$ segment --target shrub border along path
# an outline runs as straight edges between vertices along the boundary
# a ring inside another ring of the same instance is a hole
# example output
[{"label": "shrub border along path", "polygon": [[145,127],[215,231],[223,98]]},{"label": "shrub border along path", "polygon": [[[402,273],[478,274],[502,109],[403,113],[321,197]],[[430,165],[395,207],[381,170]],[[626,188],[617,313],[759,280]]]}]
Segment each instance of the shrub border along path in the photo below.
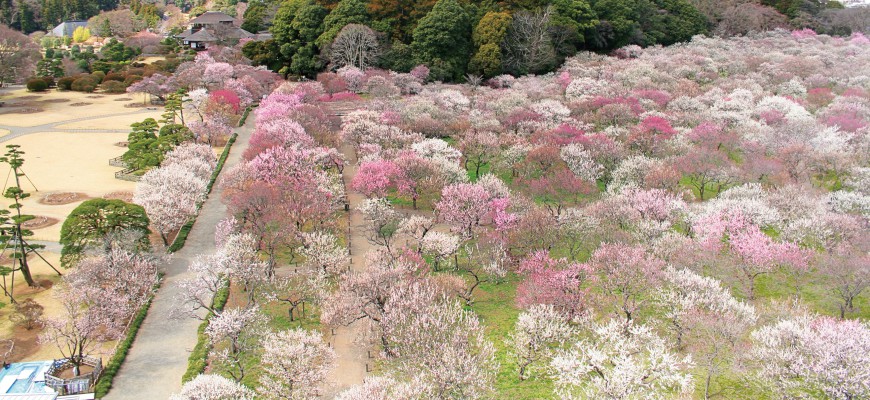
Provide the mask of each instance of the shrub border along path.
[{"label": "shrub border along path", "polygon": [[[210,320],[214,315],[210,311],[198,328],[197,337],[197,343],[190,355],[188,359],[188,368],[182,378],[182,382],[187,382],[205,371],[208,355],[210,348],[205,332]],[[219,311],[225,306],[229,296],[228,281],[227,286],[223,287],[215,296],[212,301],[212,308]],[[239,122],[239,127],[244,126],[252,108],[248,107],[244,112]],[[216,171],[220,171],[228,155],[228,151],[225,150],[218,162]],[[181,237],[183,232],[182,247],[188,231],[186,224],[179,233],[178,237]],[[207,192],[210,192],[218,174],[214,174],[207,187]],[[235,132],[228,141],[227,148],[234,143],[238,136]]]},{"label": "shrub border along path", "polygon": [[[240,128],[230,138],[221,155],[207,187],[203,202],[198,205],[198,214],[183,227],[167,251],[174,254],[174,260],[167,267],[166,279],[163,283],[163,287],[137,315],[136,319],[142,318],[139,324],[132,324],[124,343],[132,343],[138,334],[139,346],[119,348],[118,357],[113,357],[106,369],[118,373],[102,377],[98,384],[101,391],[97,397],[116,399],[168,398],[171,393],[177,392],[182,383],[180,377],[187,364],[184,360],[188,358],[192,361],[197,354],[206,354],[196,358],[205,360],[208,350],[200,344],[207,321],[198,328],[194,319],[170,321],[168,313],[175,308],[175,296],[180,290],[178,283],[186,277],[187,265],[198,254],[214,252],[214,224],[225,216],[225,208],[220,202],[220,196],[209,196],[220,173],[226,163],[234,164],[240,161],[243,149],[231,148],[239,136],[246,144],[251,132],[251,126],[245,126],[251,111],[248,107],[239,122]],[[213,301],[217,303],[226,301],[226,297],[219,294]],[[187,358],[180,354],[190,350],[194,351]],[[148,308],[151,304],[156,307],[149,315]],[[194,222],[205,217],[198,227]],[[194,337],[198,339],[195,344],[188,341]],[[191,246],[184,247],[190,237]],[[194,329],[201,333],[195,337]],[[108,389],[115,389],[107,394]]]}]

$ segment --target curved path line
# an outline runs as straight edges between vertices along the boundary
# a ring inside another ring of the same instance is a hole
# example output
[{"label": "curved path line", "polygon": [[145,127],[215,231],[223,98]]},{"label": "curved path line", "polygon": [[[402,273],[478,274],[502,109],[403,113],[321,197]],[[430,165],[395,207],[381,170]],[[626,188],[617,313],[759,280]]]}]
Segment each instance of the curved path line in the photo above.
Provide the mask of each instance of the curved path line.
[{"label": "curved path line", "polygon": [[80,129],[76,128],[72,129],[58,128],[58,126],[78,122],[111,117],[131,115],[150,112],[155,110],[140,110],[135,111],[75,118],[57,122],[25,127],[0,125],[0,129],[8,130],[10,133],[0,137],[0,143],[7,141],[26,135],[47,132],[91,133],[128,133],[130,129]]},{"label": "curved path line", "polygon": [[[169,314],[176,306],[176,296],[181,290],[178,283],[191,275],[187,270],[189,263],[200,254],[211,254],[215,252],[214,237],[216,224],[228,215],[226,207],[221,201],[222,190],[217,184],[203,205],[183,248],[172,255],[172,260],[162,270],[165,274],[163,284],[155,296],[148,314],[139,331],[134,344],[113,383],[113,387],[104,400],[139,400],[146,399],[163,400],[181,389],[181,378],[187,369],[189,354],[197,342],[197,331],[201,321],[191,318],[180,320],[169,318]],[[238,137],[227,158],[223,171],[228,170],[239,163],[243,152],[246,148],[255,123],[255,114],[251,113],[244,126],[236,130]]]}]

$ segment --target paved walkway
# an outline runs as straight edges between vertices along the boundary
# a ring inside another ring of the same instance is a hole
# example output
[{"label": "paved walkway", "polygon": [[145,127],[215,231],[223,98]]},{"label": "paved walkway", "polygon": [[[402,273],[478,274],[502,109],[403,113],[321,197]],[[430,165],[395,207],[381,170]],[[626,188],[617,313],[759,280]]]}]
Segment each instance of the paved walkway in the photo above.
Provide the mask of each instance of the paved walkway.
[{"label": "paved walkway", "polygon": [[[125,361],[114,381],[112,391],[103,399],[114,400],[168,399],[169,395],[180,390],[182,377],[188,367],[188,357],[197,340],[197,330],[201,321],[190,318],[182,320],[169,319],[169,314],[176,306],[176,296],[180,292],[179,283],[188,276],[187,267],[196,255],[215,253],[214,236],[216,224],[226,216],[226,208],[221,201],[221,188],[216,184],[213,191],[204,204],[183,249],[174,254],[172,260],[163,270],[165,274],[163,285],[156,295],[149,312]],[[237,130],[238,137],[226,161],[223,171],[227,171],[241,160],[241,155],[246,148],[254,126],[255,117],[252,112],[245,125]]]},{"label": "paved walkway", "polygon": [[[330,343],[338,356],[337,367],[330,372],[322,398],[332,398],[340,392],[347,389],[351,386],[362,383],[367,373],[367,366],[372,367],[375,360],[368,358],[368,348],[357,340],[361,335],[363,327],[362,322],[358,321],[349,326],[334,328],[335,335],[330,338]],[[355,273],[365,269],[365,254],[373,247],[366,239],[364,218],[357,208],[365,198],[361,193],[350,190],[350,182],[357,173],[358,165],[352,162],[355,158],[354,153],[350,145],[345,145],[342,151],[349,163],[344,169],[343,178],[348,189],[348,201],[350,205],[350,234],[351,268]],[[372,349],[372,355],[376,354],[377,349]]]},{"label": "paved walkway", "polygon": [[[153,113],[153,110],[141,109],[134,111],[119,113],[107,114],[69,119],[57,122],[26,127],[0,125],[0,129],[7,130],[11,133],[0,137],[0,143],[14,139],[22,136],[36,133],[49,132],[86,133],[129,133],[131,129],[79,129],[59,128],[59,126],[77,122],[112,117],[116,116],[133,115],[143,113]],[[38,115],[32,117],[38,119]]]}]

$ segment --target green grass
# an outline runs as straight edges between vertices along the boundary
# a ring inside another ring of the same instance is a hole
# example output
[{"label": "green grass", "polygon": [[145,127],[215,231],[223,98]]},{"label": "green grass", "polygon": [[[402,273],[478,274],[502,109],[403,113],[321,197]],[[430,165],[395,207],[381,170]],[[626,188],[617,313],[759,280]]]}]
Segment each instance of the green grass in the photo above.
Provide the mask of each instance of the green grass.
[{"label": "green grass", "polygon": [[515,325],[520,311],[515,305],[516,287],[519,281],[519,277],[511,276],[504,282],[499,284],[489,283],[483,283],[475,293],[475,302],[472,307],[485,327],[486,338],[493,343],[496,349],[496,356],[499,366],[496,383],[497,398],[504,399],[553,399],[553,383],[541,373],[533,374],[531,378],[523,381],[518,378],[518,369],[515,359],[511,356],[505,341]]},{"label": "green grass", "polygon": [[[268,322],[266,327],[270,331],[276,332],[290,329],[301,328],[309,330],[318,330],[322,328],[320,322],[319,309],[310,304],[306,304],[306,313],[304,318],[300,317],[300,309],[297,309],[296,318],[291,322],[288,313],[289,307],[279,301],[269,303],[260,303],[260,311],[268,317]],[[260,362],[260,356],[258,352],[243,354],[242,362],[247,373],[240,383],[252,388],[259,386],[258,380],[261,373]],[[232,377],[228,372],[232,369],[227,366],[216,363],[209,363],[208,357],[207,338],[202,335],[205,340],[204,345],[206,352],[205,357],[201,359],[203,370],[206,365],[210,365],[216,373],[226,377]],[[233,289],[226,292],[231,304],[236,304],[244,294],[236,285]],[[205,324],[200,328],[204,332]],[[224,299],[224,304],[228,300]]]},{"label": "green grass", "polygon": [[491,163],[487,163],[480,166],[479,173],[475,173],[473,166],[469,164],[467,171],[468,177],[471,182],[475,182],[482,176],[490,172],[491,170]]},{"label": "green grass", "polygon": [[[101,375],[98,381],[94,387],[95,397],[100,398],[104,397],[112,387],[113,381],[119,370],[125,360],[128,353],[134,342],[139,330],[147,315],[153,299],[153,295],[138,311],[131,322],[125,338],[117,345],[115,352],[109,361],[105,366]],[[162,281],[162,274],[154,288],[155,292],[159,288]]]}]

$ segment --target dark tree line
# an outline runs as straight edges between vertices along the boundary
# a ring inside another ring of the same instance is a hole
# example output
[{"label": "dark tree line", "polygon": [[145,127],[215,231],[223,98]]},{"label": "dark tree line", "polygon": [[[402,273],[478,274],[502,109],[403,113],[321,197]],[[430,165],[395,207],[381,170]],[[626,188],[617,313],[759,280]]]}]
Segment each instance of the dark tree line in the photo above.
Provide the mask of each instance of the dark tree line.
[{"label": "dark tree line", "polygon": [[348,24],[366,25],[378,33],[382,51],[378,66],[399,71],[406,71],[421,63],[430,67],[433,79],[460,81],[467,73],[488,77],[503,73],[520,74],[550,72],[578,50],[606,52],[630,44],[645,46],[683,42],[698,34],[736,35],[781,27],[803,28],[808,27],[824,32],[847,34],[861,26],[861,10],[845,9],[836,1],[798,0],[510,0],[503,1],[439,0],[284,0],[252,0],[244,16],[243,28],[252,31],[271,30],[274,41],[249,44],[244,51],[255,62],[287,75],[312,76],[329,67],[330,46],[340,30]]}]

